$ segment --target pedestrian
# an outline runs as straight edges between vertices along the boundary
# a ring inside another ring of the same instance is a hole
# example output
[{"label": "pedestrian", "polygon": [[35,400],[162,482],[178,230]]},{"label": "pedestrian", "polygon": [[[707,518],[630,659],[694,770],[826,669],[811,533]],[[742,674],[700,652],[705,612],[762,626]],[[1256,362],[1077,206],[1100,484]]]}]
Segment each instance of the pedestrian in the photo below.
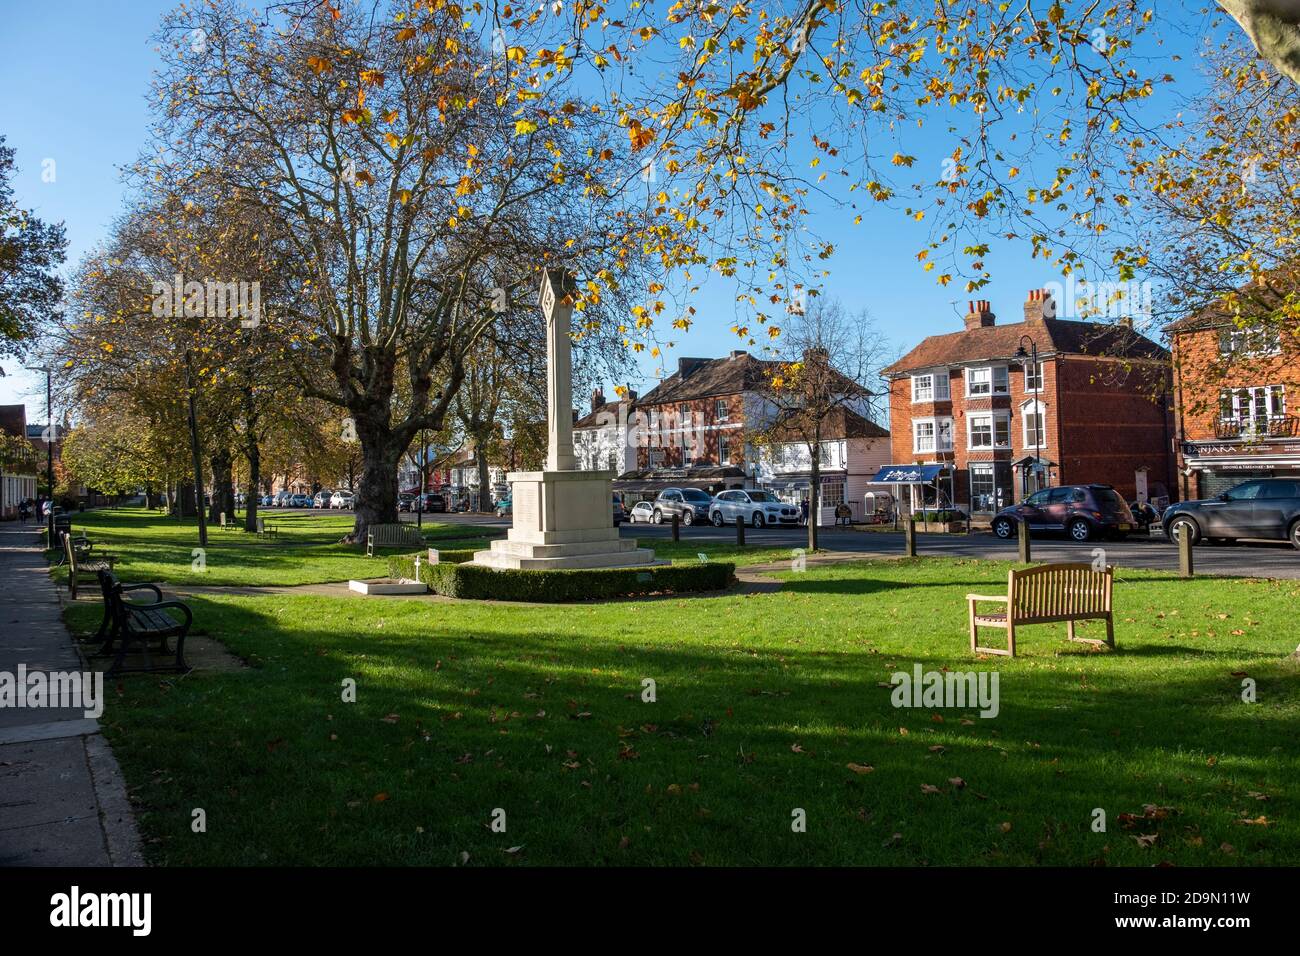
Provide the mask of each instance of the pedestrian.
[{"label": "pedestrian", "polygon": [[836,507],[836,523],[838,527],[841,523],[847,528],[851,523],[851,511],[847,504],[842,503]]},{"label": "pedestrian", "polygon": [[801,501],[801,524],[805,526],[808,524],[810,510],[808,498]]},{"label": "pedestrian", "polygon": [[19,514],[21,522],[25,524],[28,520],[30,513],[30,504],[28,499],[24,499],[20,502],[19,509]]}]

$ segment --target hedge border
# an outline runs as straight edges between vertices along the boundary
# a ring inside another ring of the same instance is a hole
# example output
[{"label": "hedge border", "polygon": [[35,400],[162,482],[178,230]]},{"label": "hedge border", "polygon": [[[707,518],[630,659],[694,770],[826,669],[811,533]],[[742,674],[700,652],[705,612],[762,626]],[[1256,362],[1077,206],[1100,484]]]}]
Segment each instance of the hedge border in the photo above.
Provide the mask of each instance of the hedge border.
[{"label": "hedge border", "polygon": [[[439,595],[463,599],[557,603],[566,603],[666,593],[685,593],[723,590],[735,583],[734,563],[725,562],[604,569],[540,570],[494,569],[466,563],[441,562],[433,565],[421,561],[419,579]],[[389,577],[415,579],[415,554],[388,557]]]}]

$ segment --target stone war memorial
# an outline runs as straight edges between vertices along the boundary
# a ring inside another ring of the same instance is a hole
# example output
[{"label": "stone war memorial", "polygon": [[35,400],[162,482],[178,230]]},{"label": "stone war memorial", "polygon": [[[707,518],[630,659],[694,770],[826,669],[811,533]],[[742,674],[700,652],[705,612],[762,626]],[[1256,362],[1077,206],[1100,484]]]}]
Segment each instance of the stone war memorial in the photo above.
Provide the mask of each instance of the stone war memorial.
[{"label": "stone war memorial", "polygon": [[561,268],[543,270],[540,301],[547,328],[547,397],[548,447],[545,471],[511,473],[507,476],[511,486],[513,521],[507,539],[492,542],[492,549],[476,552],[473,563],[497,569],[562,569],[646,566],[658,563],[652,550],[637,547],[636,540],[621,538],[612,518],[612,471],[578,471],[574,454],[571,403],[572,356],[570,335],[575,283],[571,274]]}]

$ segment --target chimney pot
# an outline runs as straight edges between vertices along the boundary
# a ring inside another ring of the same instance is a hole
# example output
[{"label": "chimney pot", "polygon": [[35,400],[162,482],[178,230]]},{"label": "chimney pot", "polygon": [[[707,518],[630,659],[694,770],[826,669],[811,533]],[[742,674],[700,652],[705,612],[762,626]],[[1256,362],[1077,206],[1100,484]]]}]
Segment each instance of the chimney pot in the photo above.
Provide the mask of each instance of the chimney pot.
[{"label": "chimney pot", "polygon": [[1028,292],[1027,299],[1024,305],[1024,321],[1040,321],[1047,318],[1055,318],[1055,308],[1046,289],[1033,289]]},{"label": "chimney pot", "polygon": [[972,300],[968,304],[970,310],[964,321],[966,330],[984,327],[992,327],[995,323],[995,316],[991,309],[989,300]]},{"label": "chimney pot", "polygon": [[591,406],[591,410],[594,412],[606,403],[602,388],[597,388],[592,391]]}]

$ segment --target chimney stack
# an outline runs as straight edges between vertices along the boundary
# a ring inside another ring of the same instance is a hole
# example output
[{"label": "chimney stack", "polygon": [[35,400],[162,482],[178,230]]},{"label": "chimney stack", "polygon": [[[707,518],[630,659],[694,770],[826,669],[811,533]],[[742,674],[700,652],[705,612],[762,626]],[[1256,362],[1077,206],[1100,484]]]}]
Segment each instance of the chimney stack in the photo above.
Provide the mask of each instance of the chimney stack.
[{"label": "chimney stack", "polygon": [[602,388],[593,389],[591,400],[591,411],[594,412],[606,403]]},{"label": "chimney stack", "polygon": [[1024,318],[1026,322],[1055,318],[1056,312],[1056,304],[1047,290],[1041,289],[1035,289],[1029,291],[1024,307]]},{"label": "chimney stack", "polygon": [[1123,317],[1118,320],[1119,325],[1130,331],[1134,330],[1134,321],[1132,317]]},{"label": "chimney stack", "polygon": [[710,360],[705,358],[685,357],[679,357],[678,362],[678,372],[679,378],[684,380],[695,370]]},{"label": "chimney stack", "polygon": [[965,317],[964,322],[967,330],[984,327],[992,327],[995,323],[995,316],[991,309],[989,300],[973,300],[968,303],[968,313]]},{"label": "chimney stack", "polygon": [[625,397],[626,401],[633,403],[638,399],[638,392],[629,386],[625,386]]}]

